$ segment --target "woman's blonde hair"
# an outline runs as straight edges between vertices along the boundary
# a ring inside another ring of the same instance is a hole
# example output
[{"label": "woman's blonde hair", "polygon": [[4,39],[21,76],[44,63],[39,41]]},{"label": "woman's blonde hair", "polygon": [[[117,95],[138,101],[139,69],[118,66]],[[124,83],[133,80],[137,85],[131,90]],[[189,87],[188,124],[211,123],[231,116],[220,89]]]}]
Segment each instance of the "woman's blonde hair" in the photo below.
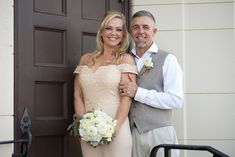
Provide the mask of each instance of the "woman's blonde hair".
[{"label": "woman's blonde hair", "polygon": [[104,45],[103,40],[101,35],[104,30],[106,26],[112,19],[116,18],[120,18],[123,22],[123,39],[116,48],[115,51],[115,57],[112,63],[118,64],[120,61],[122,57],[122,53],[123,55],[127,50],[129,46],[129,34],[127,28],[125,16],[120,12],[116,11],[107,11],[104,16],[99,29],[97,33],[96,40],[96,50],[92,54],[90,58],[90,64],[93,65],[94,65],[96,60],[104,51]]}]

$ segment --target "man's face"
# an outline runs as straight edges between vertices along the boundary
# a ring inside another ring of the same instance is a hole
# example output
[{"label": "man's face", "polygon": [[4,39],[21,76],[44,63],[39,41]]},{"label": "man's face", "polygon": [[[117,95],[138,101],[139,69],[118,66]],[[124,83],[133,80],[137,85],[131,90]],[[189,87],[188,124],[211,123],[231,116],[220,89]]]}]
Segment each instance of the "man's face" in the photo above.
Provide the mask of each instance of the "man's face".
[{"label": "man's face", "polygon": [[136,45],[137,50],[138,49],[142,49],[147,50],[151,45],[153,41],[154,36],[157,31],[157,30],[154,26],[154,22],[150,17],[146,16],[141,16],[143,17],[136,17],[132,19],[131,24],[131,35]]}]

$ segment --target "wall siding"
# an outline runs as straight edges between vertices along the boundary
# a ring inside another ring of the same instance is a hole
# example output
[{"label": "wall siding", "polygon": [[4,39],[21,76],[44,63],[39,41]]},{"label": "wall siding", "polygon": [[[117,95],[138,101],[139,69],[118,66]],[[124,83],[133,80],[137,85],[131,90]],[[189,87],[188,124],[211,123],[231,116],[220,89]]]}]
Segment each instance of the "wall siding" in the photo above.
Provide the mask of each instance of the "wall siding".
[{"label": "wall siding", "polygon": [[[132,0],[132,7],[133,13],[139,10],[145,9],[153,13],[156,18],[156,24],[158,31],[155,40],[160,48],[173,52],[177,57],[183,69],[184,75],[184,89],[185,101],[183,109],[175,111],[173,116],[174,124],[180,143],[185,144],[189,144],[210,145],[222,151],[231,156],[235,156],[235,151],[233,148],[235,144],[235,125],[230,123],[235,120],[235,56],[235,19],[234,15],[235,5],[235,0],[151,0],[147,1],[137,0]],[[210,153],[189,151],[185,151],[180,155],[185,157],[210,156]]]},{"label": "wall siding", "polygon": [[[1,0],[0,3],[0,24],[1,22],[0,29],[1,38],[0,43],[0,75],[1,73],[0,82],[1,82],[0,95],[0,141],[8,140],[12,140],[14,137],[13,109],[14,103],[13,105],[14,99],[13,95],[14,85],[14,81],[13,83],[14,77],[14,68],[13,70],[14,64],[14,42],[13,44],[14,36],[14,25],[13,21],[14,17],[13,0]],[[13,151],[13,147],[12,143],[7,145],[0,145],[0,151],[1,157],[10,157]]]}]

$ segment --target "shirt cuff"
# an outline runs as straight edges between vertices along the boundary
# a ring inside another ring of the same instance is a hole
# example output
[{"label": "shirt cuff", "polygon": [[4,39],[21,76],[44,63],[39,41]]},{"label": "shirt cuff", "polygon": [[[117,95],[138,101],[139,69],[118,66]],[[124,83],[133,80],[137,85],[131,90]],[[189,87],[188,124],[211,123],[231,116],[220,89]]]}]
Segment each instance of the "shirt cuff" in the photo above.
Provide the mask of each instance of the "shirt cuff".
[{"label": "shirt cuff", "polygon": [[135,95],[134,100],[138,101],[139,102],[144,103],[145,96],[148,90],[140,87],[138,87]]}]

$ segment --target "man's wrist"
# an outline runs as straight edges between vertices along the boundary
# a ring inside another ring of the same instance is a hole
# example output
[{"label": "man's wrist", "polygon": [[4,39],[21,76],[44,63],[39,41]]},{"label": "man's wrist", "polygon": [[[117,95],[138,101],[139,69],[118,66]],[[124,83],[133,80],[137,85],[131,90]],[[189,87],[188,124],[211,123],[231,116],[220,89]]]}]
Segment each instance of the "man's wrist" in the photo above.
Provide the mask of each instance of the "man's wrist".
[{"label": "man's wrist", "polygon": [[133,97],[135,101],[136,100],[137,101],[140,94],[139,90],[140,88],[141,87],[137,87],[136,91]]},{"label": "man's wrist", "polygon": [[139,102],[143,102],[145,97],[146,91],[146,89],[139,87],[138,87],[134,97],[134,101],[135,100]]}]

